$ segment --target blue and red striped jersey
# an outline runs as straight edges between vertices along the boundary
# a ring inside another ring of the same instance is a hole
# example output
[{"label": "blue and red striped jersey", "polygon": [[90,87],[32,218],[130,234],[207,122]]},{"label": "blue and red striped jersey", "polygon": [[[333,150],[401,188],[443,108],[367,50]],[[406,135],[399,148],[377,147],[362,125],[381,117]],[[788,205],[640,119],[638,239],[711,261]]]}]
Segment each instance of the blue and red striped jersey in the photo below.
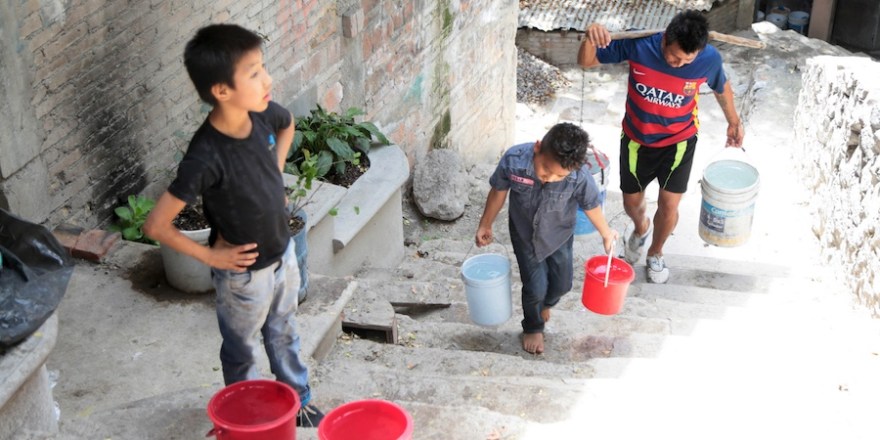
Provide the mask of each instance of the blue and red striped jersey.
[{"label": "blue and red striped jersey", "polygon": [[698,132],[699,125],[697,114],[698,92],[701,84],[706,83],[717,93],[722,93],[727,80],[723,70],[721,57],[715,46],[707,45],[690,64],[677,68],[670,67],[663,57],[661,43],[663,33],[639,39],[615,40],[607,47],[597,49],[597,59],[603,64],[629,61],[628,89],[625,116],[622,124],[624,133],[640,144],[650,147],[664,147],[689,138]]}]

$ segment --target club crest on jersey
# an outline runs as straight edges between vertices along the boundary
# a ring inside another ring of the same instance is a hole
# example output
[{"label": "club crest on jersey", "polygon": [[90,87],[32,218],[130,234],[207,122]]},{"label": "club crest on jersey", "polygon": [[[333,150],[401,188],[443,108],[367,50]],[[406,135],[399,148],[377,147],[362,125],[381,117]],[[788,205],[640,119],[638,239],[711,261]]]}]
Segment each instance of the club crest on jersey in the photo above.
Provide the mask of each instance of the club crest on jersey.
[{"label": "club crest on jersey", "polygon": [[698,87],[697,86],[697,82],[687,81],[684,84],[683,91],[683,95],[686,96],[695,96],[697,92]]}]

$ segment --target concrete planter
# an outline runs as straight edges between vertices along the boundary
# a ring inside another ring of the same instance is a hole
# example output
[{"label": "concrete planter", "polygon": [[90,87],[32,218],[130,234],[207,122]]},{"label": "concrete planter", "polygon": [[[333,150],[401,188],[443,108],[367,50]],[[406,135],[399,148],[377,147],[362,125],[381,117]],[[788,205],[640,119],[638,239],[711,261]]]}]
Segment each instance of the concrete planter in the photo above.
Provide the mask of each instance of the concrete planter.
[{"label": "concrete planter", "polygon": [[[352,275],[365,264],[381,267],[396,267],[404,255],[401,188],[409,177],[409,164],[403,151],[396,145],[374,146],[368,154],[371,168],[348,189],[323,182],[313,184],[313,194],[306,195],[309,201],[303,209],[308,215],[308,265],[311,272],[324,275],[337,276]],[[295,176],[285,175],[285,185],[293,185],[296,180]],[[328,215],[334,208],[337,215]]]},{"label": "concrete planter", "polygon": [[58,320],[54,313],[37,331],[4,354],[0,356],[0,371],[4,377],[0,382],[0,439],[13,439],[25,432],[48,434],[56,433],[58,429],[54,403],[45,362],[56,343]]},{"label": "concrete planter", "polygon": [[[211,272],[208,266],[189,256],[180,253],[166,246],[161,246],[160,250],[167,280],[170,285],[181,291],[189,293],[201,293],[213,290],[213,285],[211,281]],[[185,236],[202,245],[207,245],[210,229],[204,229],[193,231],[181,231]]]}]

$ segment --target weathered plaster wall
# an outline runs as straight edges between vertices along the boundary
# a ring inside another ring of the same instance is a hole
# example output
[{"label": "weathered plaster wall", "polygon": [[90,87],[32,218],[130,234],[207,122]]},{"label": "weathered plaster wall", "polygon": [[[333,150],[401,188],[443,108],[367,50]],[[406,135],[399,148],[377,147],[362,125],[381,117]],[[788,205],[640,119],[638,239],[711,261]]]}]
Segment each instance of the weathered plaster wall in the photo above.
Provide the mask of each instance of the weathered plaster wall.
[{"label": "weathered plaster wall", "polygon": [[808,60],[795,117],[796,145],[800,146],[801,165],[806,184],[815,194],[813,205],[818,214],[814,217],[813,230],[822,242],[827,260],[851,276],[845,277],[860,301],[880,316],[880,80],[880,64],[867,58],[822,56]]},{"label": "weathered plaster wall", "polygon": [[431,147],[456,149],[470,162],[495,156],[512,141],[515,101],[515,27],[518,2],[511,0],[328,0],[186,1],[24,0],[0,3],[0,96],[5,104],[0,109],[0,205],[33,221],[53,225],[66,221],[84,226],[102,226],[113,220],[112,209],[129,194],[143,193],[155,197],[166,187],[190,137],[210,109],[199,102],[182,65],[183,46],[199,27],[214,22],[235,22],[266,36],[265,58],[274,80],[273,98],[302,116],[317,103],[331,110],[359,107],[407,152],[411,164]]}]

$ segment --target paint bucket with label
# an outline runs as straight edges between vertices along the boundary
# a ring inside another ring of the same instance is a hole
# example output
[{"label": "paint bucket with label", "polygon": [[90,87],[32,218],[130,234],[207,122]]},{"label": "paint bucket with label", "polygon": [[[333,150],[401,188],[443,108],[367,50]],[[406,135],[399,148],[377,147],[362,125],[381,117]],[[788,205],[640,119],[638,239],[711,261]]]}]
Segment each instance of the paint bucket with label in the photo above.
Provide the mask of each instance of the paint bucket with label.
[{"label": "paint bucket with label", "polygon": [[743,244],[749,239],[753,218],[754,206],[759,186],[759,174],[756,168],[742,160],[719,160],[711,163],[705,169],[701,180],[702,200],[699,225],[699,235],[706,243],[722,247],[735,247]]}]

